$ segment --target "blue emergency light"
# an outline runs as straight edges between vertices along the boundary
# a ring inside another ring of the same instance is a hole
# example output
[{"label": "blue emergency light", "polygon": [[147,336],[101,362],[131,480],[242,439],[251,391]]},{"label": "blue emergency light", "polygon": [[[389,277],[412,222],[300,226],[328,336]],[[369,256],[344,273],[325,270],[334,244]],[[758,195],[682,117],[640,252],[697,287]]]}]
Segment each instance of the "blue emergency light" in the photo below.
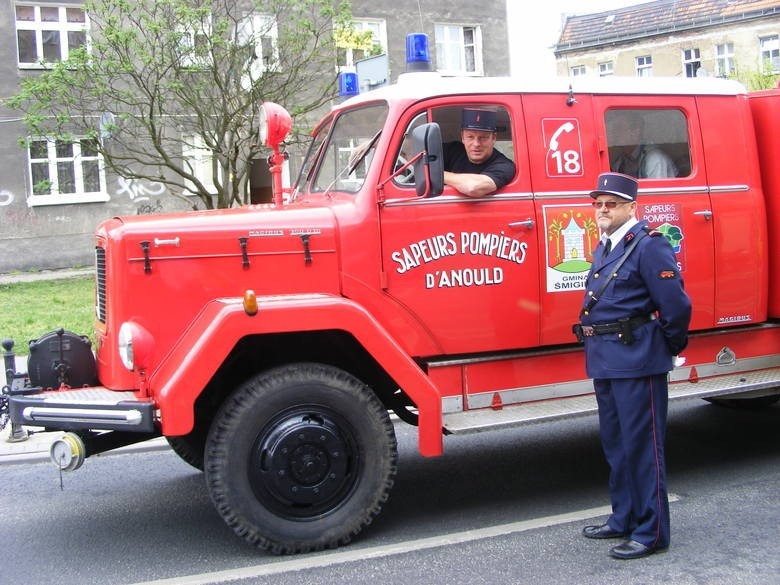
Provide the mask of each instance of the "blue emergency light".
[{"label": "blue emergency light", "polygon": [[425,71],[432,71],[429,49],[428,35],[421,33],[413,33],[406,36],[406,72]]},{"label": "blue emergency light", "polygon": [[339,73],[338,81],[339,87],[339,96],[345,98],[357,95],[359,94],[358,77],[356,73],[352,72]]}]

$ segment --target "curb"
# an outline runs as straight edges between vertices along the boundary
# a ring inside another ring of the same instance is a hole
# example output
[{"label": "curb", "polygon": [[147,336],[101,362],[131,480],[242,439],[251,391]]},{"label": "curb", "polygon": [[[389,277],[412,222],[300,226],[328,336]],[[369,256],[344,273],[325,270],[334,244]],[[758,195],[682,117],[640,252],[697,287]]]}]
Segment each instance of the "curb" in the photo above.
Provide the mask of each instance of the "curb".
[{"label": "curb", "polygon": [[94,275],[95,271],[94,266],[89,268],[67,269],[45,270],[38,272],[30,272],[6,273],[0,274],[0,285],[39,281],[63,279],[82,277]]}]

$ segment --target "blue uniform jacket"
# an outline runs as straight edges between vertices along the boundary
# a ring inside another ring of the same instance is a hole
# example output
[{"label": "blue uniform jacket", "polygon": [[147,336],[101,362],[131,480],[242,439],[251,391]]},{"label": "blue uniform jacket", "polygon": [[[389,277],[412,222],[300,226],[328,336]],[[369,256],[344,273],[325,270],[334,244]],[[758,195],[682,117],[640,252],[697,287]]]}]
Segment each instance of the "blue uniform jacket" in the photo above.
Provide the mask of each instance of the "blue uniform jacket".
[{"label": "blue uniform jacket", "polygon": [[590,311],[580,316],[582,325],[613,323],[622,318],[644,316],[657,313],[658,318],[643,324],[633,330],[634,342],[628,345],[624,344],[616,333],[584,337],[587,375],[592,378],[635,378],[667,372],[673,368],[673,357],[687,346],[687,332],[691,315],[691,302],[685,291],[673,249],[662,234],[647,230],[647,222],[641,221],[630,229],[624,238],[605,258],[601,257],[602,245],[597,249],[587,281],[583,310],[592,296],[600,290],[604,280],[622,257],[629,242],[643,230],[649,232],[640,241]]}]

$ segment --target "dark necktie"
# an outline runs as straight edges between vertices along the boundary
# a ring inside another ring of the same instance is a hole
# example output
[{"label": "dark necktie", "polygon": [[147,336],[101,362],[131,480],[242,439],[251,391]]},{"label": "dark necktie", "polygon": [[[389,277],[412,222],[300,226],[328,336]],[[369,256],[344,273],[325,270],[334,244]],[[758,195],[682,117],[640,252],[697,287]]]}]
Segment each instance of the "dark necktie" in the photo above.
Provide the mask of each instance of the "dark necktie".
[{"label": "dark necktie", "polygon": [[611,250],[612,244],[611,239],[607,238],[605,243],[604,246],[604,250],[603,257],[604,257],[608,256]]}]

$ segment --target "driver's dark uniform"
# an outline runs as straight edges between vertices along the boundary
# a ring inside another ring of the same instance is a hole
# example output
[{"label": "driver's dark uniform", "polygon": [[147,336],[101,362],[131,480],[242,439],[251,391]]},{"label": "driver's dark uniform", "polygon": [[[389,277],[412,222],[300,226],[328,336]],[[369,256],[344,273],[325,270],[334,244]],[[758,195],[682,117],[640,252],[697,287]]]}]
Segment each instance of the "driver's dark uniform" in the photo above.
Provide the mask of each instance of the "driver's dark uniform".
[{"label": "driver's dark uniform", "polygon": [[443,145],[444,170],[457,173],[464,173],[483,174],[491,178],[499,190],[511,181],[515,174],[515,164],[507,157],[495,149],[489,158],[484,163],[473,163],[469,160],[463,143],[459,141],[454,141]]}]

